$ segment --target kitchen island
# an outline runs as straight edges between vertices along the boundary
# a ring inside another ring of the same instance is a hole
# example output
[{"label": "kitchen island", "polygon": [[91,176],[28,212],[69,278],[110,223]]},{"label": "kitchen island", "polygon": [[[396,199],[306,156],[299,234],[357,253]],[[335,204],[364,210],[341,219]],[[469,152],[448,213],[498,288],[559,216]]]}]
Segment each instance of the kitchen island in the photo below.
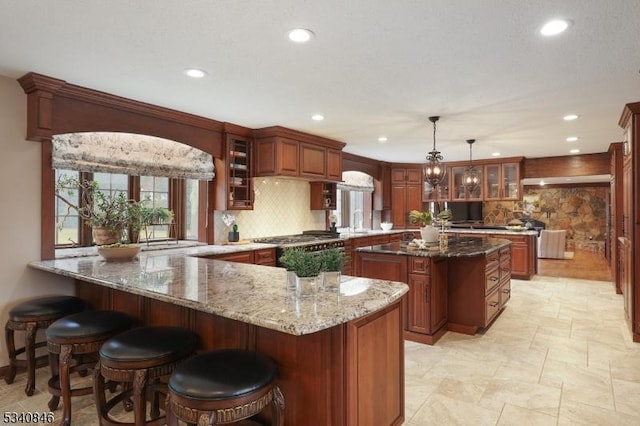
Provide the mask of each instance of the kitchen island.
[{"label": "kitchen island", "polygon": [[468,334],[473,334],[489,326],[504,308],[510,296],[511,264],[510,240],[485,237],[449,237],[447,248],[442,248],[436,243],[420,248],[400,242],[356,248],[355,275],[404,282],[409,285],[409,291],[403,302],[405,306],[403,324],[405,339],[433,345],[447,330]]},{"label": "kitchen island", "polygon": [[124,262],[107,262],[98,256],[30,262],[29,267],[73,278],[77,295],[90,303],[94,309],[112,309],[132,314],[141,324],[182,326],[198,332],[202,340],[202,349],[243,348],[261,352],[275,359],[279,372],[278,383],[285,397],[285,423],[292,425],[395,425],[404,422],[404,345],[402,335],[402,296],[409,290],[405,284],[392,281],[343,276],[339,292],[319,292],[315,297],[300,299],[286,289],[287,273],[283,268],[244,264],[198,257],[211,253],[204,248],[140,253],[138,260]]}]

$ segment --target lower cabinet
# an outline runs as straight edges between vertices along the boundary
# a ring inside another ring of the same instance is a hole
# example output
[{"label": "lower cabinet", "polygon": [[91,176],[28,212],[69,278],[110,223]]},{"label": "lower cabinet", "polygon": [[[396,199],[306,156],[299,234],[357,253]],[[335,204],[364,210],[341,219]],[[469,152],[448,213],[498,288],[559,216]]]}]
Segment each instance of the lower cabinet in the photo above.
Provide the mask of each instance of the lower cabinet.
[{"label": "lower cabinet", "polygon": [[473,335],[479,330],[488,327],[503,309],[510,296],[510,269],[507,265],[510,261],[510,254],[505,251],[500,252],[496,251],[486,255],[466,258],[451,258],[449,262],[448,297],[448,330]]},{"label": "lower cabinet", "polygon": [[214,255],[204,256],[205,258],[230,261],[240,263],[255,264],[269,266],[276,266],[276,255],[275,248],[265,249],[253,250],[238,252]]},{"label": "lower cabinet", "polygon": [[355,252],[355,269],[358,276],[370,278],[404,282],[408,284],[410,290],[403,299],[404,312],[403,325],[405,339],[422,343],[433,344],[446,332],[447,316],[447,259],[361,252]]}]

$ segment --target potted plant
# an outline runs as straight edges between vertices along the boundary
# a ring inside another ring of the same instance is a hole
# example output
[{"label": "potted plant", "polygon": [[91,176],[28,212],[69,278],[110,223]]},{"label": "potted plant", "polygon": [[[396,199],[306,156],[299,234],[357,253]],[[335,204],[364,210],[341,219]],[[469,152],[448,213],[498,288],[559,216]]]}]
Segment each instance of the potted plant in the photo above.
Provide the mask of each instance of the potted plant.
[{"label": "potted plant", "polygon": [[325,289],[332,290],[339,289],[340,286],[341,272],[345,262],[345,251],[338,248],[332,248],[322,252],[320,256],[323,274],[323,284]]},{"label": "potted plant", "polygon": [[299,247],[294,247],[285,249],[279,260],[293,276],[293,283],[289,283],[289,287],[293,287],[291,284],[295,285],[296,294],[303,297],[312,295],[316,293],[318,286],[319,276],[322,269],[322,261],[319,255],[312,252],[308,252]]},{"label": "potted plant", "polygon": [[421,239],[426,242],[430,242],[432,243],[438,241],[438,229],[432,226],[431,225],[433,218],[432,214],[428,211],[424,211],[412,210],[409,214],[410,223],[415,224],[420,224],[420,229]]},{"label": "potted plant", "polygon": [[[136,201],[127,199],[124,193],[106,194],[98,189],[98,183],[93,180],[83,180],[73,177],[63,176],[57,181],[55,189],[56,197],[68,206],[68,212],[75,210],[80,218],[93,229],[94,242],[98,245],[122,243],[124,231],[129,229],[130,223],[135,222],[136,212],[139,207]],[[79,196],[79,201],[77,205],[70,201],[68,197],[73,196],[77,192]]]}]

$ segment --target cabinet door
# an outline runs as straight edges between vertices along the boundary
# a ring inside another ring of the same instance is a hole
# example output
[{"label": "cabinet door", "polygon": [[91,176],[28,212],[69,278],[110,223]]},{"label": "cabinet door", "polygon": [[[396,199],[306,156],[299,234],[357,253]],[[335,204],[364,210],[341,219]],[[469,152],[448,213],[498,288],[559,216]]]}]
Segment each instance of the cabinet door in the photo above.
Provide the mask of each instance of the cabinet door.
[{"label": "cabinet door", "polygon": [[[422,210],[422,185],[418,184],[419,185],[406,185],[406,193],[405,216],[408,216],[408,213],[412,210]],[[416,224],[411,226],[417,226]]]},{"label": "cabinet door", "polygon": [[276,170],[277,174],[294,176],[298,176],[300,172],[299,167],[299,144],[297,141],[285,139],[279,139],[277,147],[278,163]]},{"label": "cabinet door", "polygon": [[410,169],[406,169],[406,182],[409,184],[421,184],[423,180],[422,177],[422,169],[418,168],[414,168]]},{"label": "cabinet door", "polygon": [[502,197],[503,199],[512,200],[517,200],[521,198],[520,182],[519,163],[506,163],[502,165],[502,192],[503,190]]},{"label": "cabinet door", "polygon": [[450,168],[451,174],[451,201],[457,201],[466,200],[467,198],[466,187],[465,189],[463,177],[467,167],[465,166],[456,166]]},{"label": "cabinet door", "polygon": [[392,187],[392,201],[391,218],[392,222],[396,228],[404,228],[409,223],[407,219],[408,215],[405,209],[406,203],[406,186],[403,184],[393,184]]},{"label": "cabinet door", "polygon": [[395,184],[396,183],[402,183],[402,184],[406,183],[407,178],[406,175],[406,169],[402,168],[392,168],[391,171],[391,182]]},{"label": "cabinet door", "polygon": [[326,175],[327,179],[331,180],[340,181],[342,180],[342,151],[328,148],[327,151],[327,156]]},{"label": "cabinet door", "polygon": [[244,252],[240,252],[221,255],[217,255],[207,256],[209,258],[234,262],[252,264],[254,263],[254,251],[246,251]]},{"label": "cabinet door", "polygon": [[319,178],[326,178],[326,148],[304,143],[300,143],[300,176]]},{"label": "cabinet door", "polygon": [[499,200],[501,197],[501,188],[500,184],[501,180],[501,168],[500,164],[490,164],[484,166],[484,175],[485,181],[484,196],[485,200]]},{"label": "cabinet door", "polygon": [[429,285],[429,276],[420,274],[408,274],[408,281],[409,291],[407,295],[406,324],[406,329],[413,332],[425,334],[430,334],[429,319],[428,315],[430,310],[429,303],[429,294],[430,290]]},{"label": "cabinet door", "polygon": [[254,251],[254,260],[255,264],[259,265],[272,266],[276,266],[276,251],[274,247],[269,249],[262,249]]}]

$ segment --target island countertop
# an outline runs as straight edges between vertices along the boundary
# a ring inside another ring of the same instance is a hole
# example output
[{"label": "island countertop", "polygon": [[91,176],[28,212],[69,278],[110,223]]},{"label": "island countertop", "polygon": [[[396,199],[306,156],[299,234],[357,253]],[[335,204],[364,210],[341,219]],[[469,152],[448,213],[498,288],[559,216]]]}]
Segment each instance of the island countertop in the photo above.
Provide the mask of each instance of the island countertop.
[{"label": "island countertop", "polygon": [[484,255],[488,254],[507,246],[512,242],[506,239],[483,237],[448,237],[448,245],[445,250],[441,250],[438,243],[428,243],[426,249],[422,249],[400,242],[393,242],[386,244],[363,247],[358,247],[355,251],[388,254],[427,257],[466,257]]},{"label": "island countertop", "polygon": [[136,260],[125,262],[108,262],[97,256],[29,262],[29,267],[147,297],[294,335],[310,334],[362,317],[386,307],[402,297],[408,290],[408,286],[400,282],[343,276],[339,292],[321,291],[313,298],[296,298],[295,293],[286,289],[287,271],[282,268],[237,263],[196,257],[204,253],[191,249],[182,250],[176,249],[169,252],[141,252]]}]

